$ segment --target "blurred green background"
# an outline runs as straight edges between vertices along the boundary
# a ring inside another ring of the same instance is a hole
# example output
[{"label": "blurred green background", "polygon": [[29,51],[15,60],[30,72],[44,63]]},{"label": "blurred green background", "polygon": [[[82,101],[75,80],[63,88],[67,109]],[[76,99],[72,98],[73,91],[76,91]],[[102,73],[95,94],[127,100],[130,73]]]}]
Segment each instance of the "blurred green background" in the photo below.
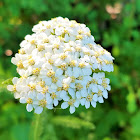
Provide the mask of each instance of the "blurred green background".
[{"label": "blurred green background", "polygon": [[25,34],[31,34],[33,25],[38,23],[41,20],[47,20],[58,16],[67,17],[70,19],[75,19],[77,22],[84,23],[91,29],[92,34],[95,38],[96,42],[100,44],[111,53],[115,58],[114,64],[115,70],[113,73],[109,73],[108,76],[111,80],[112,89],[109,94],[109,99],[103,104],[98,104],[96,109],[91,108],[87,110],[82,107],[78,108],[74,114],[70,115],[68,110],[63,110],[57,109],[44,112],[45,116],[46,117],[40,116],[39,123],[39,129],[35,130],[37,124],[34,120],[35,116],[33,112],[29,113],[25,110],[25,105],[19,103],[18,100],[15,100],[12,94],[7,91],[1,84],[0,89],[0,140],[30,140],[40,137],[41,140],[140,140],[140,65],[140,0],[36,0],[0,0],[0,81],[3,81],[14,76],[18,76],[16,72],[16,67],[9,61],[19,49],[19,44],[24,38]]}]

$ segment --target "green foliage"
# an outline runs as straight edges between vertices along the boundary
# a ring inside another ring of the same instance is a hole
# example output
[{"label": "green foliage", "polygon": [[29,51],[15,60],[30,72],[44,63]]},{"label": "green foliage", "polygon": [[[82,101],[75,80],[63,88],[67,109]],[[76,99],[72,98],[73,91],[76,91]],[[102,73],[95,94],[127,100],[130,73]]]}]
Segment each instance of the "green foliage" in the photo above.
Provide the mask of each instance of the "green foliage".
[{"label": "green foliage", "polygon": [[76,117],[68,116],[59,116],[52,118],[52,122],[57,125],[59,125],[65,127],[69,127],[75,129],[85,128],[90,129],[94,129],[95,127],[91,122],[80,119]]},{"label": "green foliage", "polygon": [[11,79],[8,79],[2,82],[2,85],[8,85],[13,84],[12,81],[13,78],[9,78]]},{"label": "green foliage", "polygon": [[[140,140],[140,113],[139,109],[140,105],[140,47],[140,0],[115,0],[117,1],[106,0],[40,0],[36,1],[32,0],[1,0],[0,3],[0,100],[0,140],[21,140],[25,139],[34,140],[34,138],[44,140],[86,140],[84,139],[93,140]],[[115,69],[113,73],[106,74],[111,80],[112,91],[110,91],[109,98],[104,104],[98,104],[96,109],[91,108],[87,110],[80,106],[73,115],[69,114],[68,109],[64,110],[57,109],[53,111],[48,110],[43,112],[41,116],[34,115],[33,113],[28,113],[25,108],[25,105],[18,103],[18,101],[14,99],[13,95],[8,92],[5,87],[11,82],[10,78],[17,75],[15,66],[11,64],[10,59],[19,49],[19,43],[23,40],[25,35],[32,33],[31,29],[33,25],[38,23],[41,20],[47,20],[58,16],[67,17],[70,19],[74,19],[81,23],[85,23],[91,30],[91,32],[95,38],[96,42],[100,44],[115,56],[114,67]],[[120,11],[116,15],[115,11],[119,11],[118,9],[110,10],[107,7],[108,5],[114,8],[116,3],[119,3],[118,7],[122,7]],[[36,122],[33,122],[38,119],[35,117],[39,117],[39,129],[35,130]],[[5,51],[9,49],[12,51],[13,55],[8,56]],[[10,80],[5,81],[6,79]]]}]

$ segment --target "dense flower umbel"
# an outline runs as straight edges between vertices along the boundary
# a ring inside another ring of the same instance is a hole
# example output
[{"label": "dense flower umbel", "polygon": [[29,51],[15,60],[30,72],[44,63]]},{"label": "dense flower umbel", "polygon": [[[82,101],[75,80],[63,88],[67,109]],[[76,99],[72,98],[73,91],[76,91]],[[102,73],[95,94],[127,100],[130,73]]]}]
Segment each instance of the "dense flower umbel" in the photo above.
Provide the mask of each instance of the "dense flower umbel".
[{"label": "dense flower umbel", "polygon": [[21,77],[20,78],[14,77],[13,80],[13,85],[8,85],[8,90],[13,91],[15,98],[19,98],[21,103],[27,103],[26,107],[29,112],[35,109],[35,113],[40,114],[43,110],[44,106],[45,108],[52,109],[60,103],[61,103],[61,108],[64,109],[70,106],[70,113],[74,113],[76,108],[78,108],[80,104],[88,109],[91,105],[96,108],[96,102],[103,103],[104,99],[108,98],[108,92],[111,88],[109,84],[110,80],[107,78],[105,78],[105,74],[103,71],[109,72],[113,71],[113,58],[110,53],[94,42],[94,38],[91,33],[88,27],[84,24],[80,24],[73,20],[71,21],[67,18],[58,17],[48,21],[42,21],[38,24],[34,26],[32,30],[34,34],[25,36],[25,40],[21,42],[19,51],[12,60],[11,60],[13,64],[17,65],[17,71]]}]

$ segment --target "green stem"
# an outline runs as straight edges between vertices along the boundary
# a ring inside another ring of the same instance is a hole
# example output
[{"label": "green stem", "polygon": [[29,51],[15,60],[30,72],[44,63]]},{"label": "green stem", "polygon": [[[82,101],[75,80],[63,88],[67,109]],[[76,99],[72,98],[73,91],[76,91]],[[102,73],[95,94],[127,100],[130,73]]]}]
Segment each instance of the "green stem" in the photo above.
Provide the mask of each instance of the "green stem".
[{"label": "green stem", "polygon": [[35,126],[34,131],[34,140],[39,140],[38,130],[39,128],[39,123],[40,115],[36,114]]}]

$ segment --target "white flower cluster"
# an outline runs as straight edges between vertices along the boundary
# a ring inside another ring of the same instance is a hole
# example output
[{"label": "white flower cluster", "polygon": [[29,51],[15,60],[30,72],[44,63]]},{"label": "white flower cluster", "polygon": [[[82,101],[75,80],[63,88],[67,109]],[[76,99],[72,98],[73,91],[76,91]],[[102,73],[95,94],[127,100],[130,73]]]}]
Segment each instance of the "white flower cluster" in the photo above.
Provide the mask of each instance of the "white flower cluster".
[{"label": "white flower cluster", "polygon": [[74,113],[76,108],[78,108],[80,104],[88,109],[91,105],[95,108],[97,102],[102,103],[104,102],[104,98],[108,98],[108,91],[111,89],[109,84],[110,80],[107,78],[105,78],[105,73],[102,71],[106,71],[110,72],[113,71],[113,58],[110,53],[94,42],[94,38],[91,33],[88,27],[84,24],[80,24],[73,20],[71,21],[67,18],[58,17],[48,21],[42,21],[38,24],[34,26],[32,30],[34,34],[25,36],[25,40],[21,42],[19,52],[11,60],[13,64],[17,65],[17,71],[21,77],[20,78],[14,77],[13,80],[13,85],[8,85],[8,90],[14,92],[15,99],[19,97],[20,103],[27,103],[26,107],[29,112],[35,109],[35,113],[40,114],[43,110],[44,106],[45,108],[52,109],[60,104],[62,109],[70,108],[70,113]]}]

